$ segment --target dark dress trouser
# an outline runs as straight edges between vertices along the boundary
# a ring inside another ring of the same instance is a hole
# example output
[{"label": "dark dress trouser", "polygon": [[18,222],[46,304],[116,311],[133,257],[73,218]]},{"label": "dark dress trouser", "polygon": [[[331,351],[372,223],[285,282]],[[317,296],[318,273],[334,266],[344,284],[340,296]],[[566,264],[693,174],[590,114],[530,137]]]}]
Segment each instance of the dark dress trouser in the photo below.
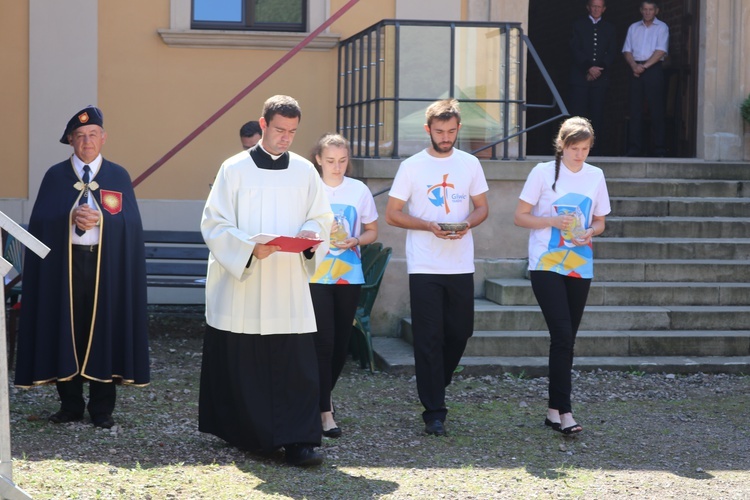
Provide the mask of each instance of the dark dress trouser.
[{"label": "dark dress trouser", "polygon": [[580,83],[571,83],[569,91],[569,100],[568,111],[571,116],[581,116],[589,119],[595,131],[596,140],[593,148],[591,154],[600,154],[604,136],[605,136],[604,115],[604,110],[607,90],[609,83],[607,77],[602,77],[594,83],[584,81]]},{"label": "dark dress trouser", "polygon": [[[97,250],[90,251],[88,246],[74,246],[72,251],[73,305],[76,351],[79,366],[84,362],[88,345],[96,284]],[[116,399],[116,386],[113,382],[107,383],[94,381],[90,381],[88,410],[93,420],[111,415],[114,410]],[[77,415],[83,415],[86,405],[83,396],[83,385],[84,379],[80,374],[69,381],[56,383],[58,393],[61,400],[61,410]]]},{"label": "dark dress trouser", "polygon": [[473,274],[440,275],[436,274],[410,274],[409,278],[413,341],[416,379],[419,398],[425,409],[422,415],[425,424],[434,420],[444,421],[447,415],[447,409],[445,403],[445,389],[451,383],[453,374],[462,357],[467,343],[473,332],[474,313]]},{"label": "dark dress trouser", "polygon": [[319,404],[321,413],[331,411],[331,393],[346,363],[353,322],[356,313],[362,286],[358,284],[328,284],[310,283],[310,290],[316,317],[317,331],[314,336],[318,365],[320,385],[320,393]]},{"label": "dark dress trouser", "polygon": [[558,410],[561,414],[571,412],[572,370],[576,336],[582,318],[592,279],[587,279],[567,276],[550,271],[530,271],[530,278],[533,291],[547,324],[550,336],[549,363],[549,395],[548,408]]},{"label": "dark dress trouser", "polygon": [[653,144],[653,154],[662,155],[666,152],[665,143],[665,98],[664,94],[665,88],[664,73],[661,61],[657,62],[637,77],[631,75],[630,80],[629,109],[630,118],[629,125],[629,135],[628,153],[640,153],[645,152],[643,145],[643,106],[644,96],[647,102],[651,121],[651,133]]}]

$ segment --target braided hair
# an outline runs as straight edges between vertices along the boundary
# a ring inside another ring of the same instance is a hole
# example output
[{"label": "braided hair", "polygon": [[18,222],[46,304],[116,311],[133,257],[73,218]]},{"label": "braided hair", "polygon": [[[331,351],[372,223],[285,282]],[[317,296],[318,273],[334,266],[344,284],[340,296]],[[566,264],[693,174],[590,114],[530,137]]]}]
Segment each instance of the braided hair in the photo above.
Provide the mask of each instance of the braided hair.
[{"label": "braided hair", "polygon": [[573,144],[584,141],[590,140],[590,145],[593,146],[595,137],[593,128],[589,120],[582,117],[576,116],[567,119],[563,122],[555,139],[553,145],[555,152],[555,174],[552,186],[554,192],[559,175],[561,161],[563,157],[563,150]]}]

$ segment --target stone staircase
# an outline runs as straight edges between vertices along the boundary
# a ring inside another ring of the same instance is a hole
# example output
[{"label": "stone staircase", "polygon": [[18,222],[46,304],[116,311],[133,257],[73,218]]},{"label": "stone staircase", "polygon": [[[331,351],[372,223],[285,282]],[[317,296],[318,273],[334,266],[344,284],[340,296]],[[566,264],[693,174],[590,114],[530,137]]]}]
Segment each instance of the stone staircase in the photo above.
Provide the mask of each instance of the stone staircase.
[{"label": "stone staircase", "polygon": [[[681,373],[704,372],[750,373],[750,165],[666,160],[653,163],[621,163],[614,161],[600,165],[605,169],[612,206],[605,233],[595,240],[595,275],[576,345],[575,369]],[[461,361],[465,371],[478,374],[507,372],[529,376],[547,375],[548,332],[535,300],[523,264],[502,266],[506,271],[486,281],[485,297],[475,301],[475,331]],[[410,318],[404,318],[401,325],[402,339],[376,338],[373,345],[381,368],[391,371],[413,372]]]}]

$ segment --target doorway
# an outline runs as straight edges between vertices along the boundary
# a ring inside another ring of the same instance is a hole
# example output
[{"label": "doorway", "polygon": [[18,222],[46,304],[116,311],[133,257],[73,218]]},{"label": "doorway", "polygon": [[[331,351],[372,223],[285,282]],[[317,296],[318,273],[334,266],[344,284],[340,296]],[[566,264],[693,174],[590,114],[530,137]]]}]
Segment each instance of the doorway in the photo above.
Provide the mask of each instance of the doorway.
[{"label": "doorway", "polygon": [[[666,23],[670,30],[669,53],[665,63],[665,84],[667,157],[696,157],[698,39],[699,27],[699,0],[667,0],[659,2],[660,10],[658,18]],[[574,0],[554,2],[547,0],[530,0],[528,35],[565,102],[567,97],[570,62],[569,43],[573,23],[576,18],[587,15],[586,6],[587,0]],[[607,156],[622,156],[627,148],[628,120],[629,69],[620,53],[629,25],[640,19],[640,0],[608,0],[603,18],[615,25],[618,55],[611,70],[603,128],[600,141],[601,154]],[[528,132],[526,154],[548,156],[552,154],[551,142],[559,126],[559,121]],[[527,90],[528,102],[545,104],[553,101],[535,64],[529,63],[527,75]],[[532,109],[527,110],[527,124],[538,123],[555,115],[554,110]],[[644,145],[649,143],[649,121],[646,109],[644,128]]]}]

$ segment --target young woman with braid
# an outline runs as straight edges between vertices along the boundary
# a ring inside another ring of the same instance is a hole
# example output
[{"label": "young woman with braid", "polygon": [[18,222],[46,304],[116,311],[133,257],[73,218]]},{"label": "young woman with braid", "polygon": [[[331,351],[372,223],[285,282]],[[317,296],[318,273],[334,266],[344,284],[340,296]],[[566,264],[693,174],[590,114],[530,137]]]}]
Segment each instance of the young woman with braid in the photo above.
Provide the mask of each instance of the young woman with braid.
[{"label": "young woman with braid", "polygon": [[319,170],[335,218],[329,250],[310,281],[310,287],[317,327],[314,339],[318,362],[320,388],[319,399],[323,437],[338,438],[342,432],[334,420],[331,393],[345,364],[353,322],[364,278],[361,259],[360,246],[374,242],[377,237],[377,222],[378,214],[372,194],[364,183],[346,176],[349,164],[350,150],[348,141],[340,134],[326,134],[318,142],[314,151],[314,162]]},{"label": "young woman with braid", "polygon": [[575,339],[583,314],[593,273],[592,238],[601,234],[605,228],[605,216],[611,211],[607,188],[602,170],[585,162],[594,141],[594,132],[589,121],[580,117],[573,117],[564,121],[554,142],[555,161],[537,164],[531,171],[520,195],[514,218],[515,225],[531,229],[529,243],[529,269],[532,288],[543,314],[550,333],[549,368],[549,399],[545,425],[566,435],[576,434],[584,430],[573,418],[571,403],[571,376]]}]

